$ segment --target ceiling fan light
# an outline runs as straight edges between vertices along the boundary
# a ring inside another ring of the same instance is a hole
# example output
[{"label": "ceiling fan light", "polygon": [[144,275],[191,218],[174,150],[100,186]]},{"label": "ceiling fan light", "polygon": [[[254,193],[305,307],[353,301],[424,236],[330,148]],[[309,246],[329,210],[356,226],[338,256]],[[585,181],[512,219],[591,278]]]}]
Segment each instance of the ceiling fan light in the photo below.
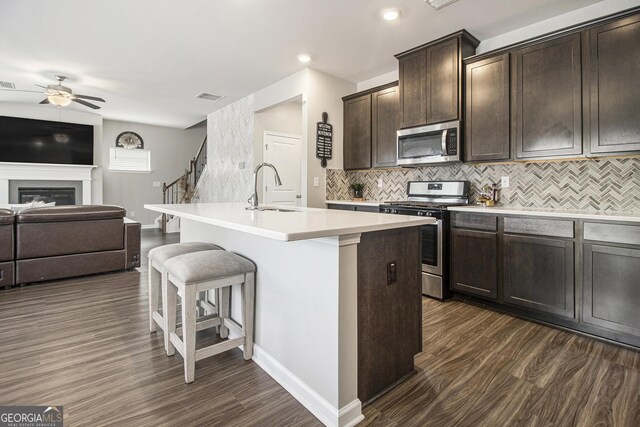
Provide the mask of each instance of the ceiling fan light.
[{"label": "ceiling fan light", "polygon": [[62,107],[67,106],[71,103],[71,99],[64,96],[55,94],[56,95],[50,95],[46,98],[50,101],[49,102],[57,106]]}]

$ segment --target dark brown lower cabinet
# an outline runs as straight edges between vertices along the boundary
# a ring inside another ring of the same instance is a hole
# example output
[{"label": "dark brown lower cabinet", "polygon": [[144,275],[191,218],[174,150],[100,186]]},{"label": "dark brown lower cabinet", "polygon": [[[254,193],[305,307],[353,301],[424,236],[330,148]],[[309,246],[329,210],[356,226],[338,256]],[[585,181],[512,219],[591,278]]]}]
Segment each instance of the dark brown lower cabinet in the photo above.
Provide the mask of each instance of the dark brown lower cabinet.
[{"label": "dark brown lower cabinet", "polygon": [[575,318],[574,300],[575,295],[574,276],[574,242],[570,240],[505,234],[502,239],[503,245],[503,264],[504,302],[511,304],[554,314],[570,318]]},{"label": "dark brown lower cabinet", "polygon": [[497,233],[453,228],[451,232],[451,286],[455,290],[476,295],[495,300],[498,296],[498,237]]},{"label": "dark brown lower cabinet", "polygon": [[613,331],[640,337],[640,249],[618,246],[613,246],[594,244],[584,244],[583,307],[583,322]]},{"label": "dark brown lower cabinet", "polygon": [[[414,356],[422,350],[421,256],[421,233],[419,227],[413,227],[367,233],[362,233],[357,252],[358,283],[357,287],[358,303],[357,325],[358,331],[358,397],[363,403],[367,403],[396,383],[414,372]],[[390,280],[387,273],[390,263],[396,263],[396,280]]]}]

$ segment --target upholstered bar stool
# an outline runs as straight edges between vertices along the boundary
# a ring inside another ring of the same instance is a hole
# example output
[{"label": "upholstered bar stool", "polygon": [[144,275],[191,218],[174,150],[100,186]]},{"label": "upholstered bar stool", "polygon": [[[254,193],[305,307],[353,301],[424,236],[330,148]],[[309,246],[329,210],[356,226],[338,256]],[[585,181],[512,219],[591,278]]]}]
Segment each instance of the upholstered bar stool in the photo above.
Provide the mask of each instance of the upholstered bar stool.
[{"label": "upholstered bar stool", "polygon": [[[255,265],[249,260],[239,255],[225,251],[214,250],[191,253],[174,257],[165,262],[167,285],[163,287],[167,324],[165,335],[168,344],[167,355],[172,356],[176,349],[184,358],[185,381],[189,383],[195,380],[195,362],[202,359],[218,354],[236,347],[243,346],[243,353],[245,360],[251,360],[253,353],[253,337],[255,282]],[[218,325],[226,327],[237,336],[213,345],[196,350],[196,332],[205,327],[199,327],[196,317],[196,297],[199,292],[225,288],[229,290],[232,285],[241,285],[242,305],[242,325],[238,325],[230,316],[228,311],[222,310],[218,318],[207,320],[207,328]],[[181,310],[182,324],[180,330],[176,330],[176,318],[177,296],[182,298]],[[177,336],[181,329],[182,337]]]},{"label": "upholstered bar stool", "polygon": [[[159,300],[162,294],[161,288],[162,284],[162,277],[165,274],[164,265],[167,260],[174,257],[195,252],[214,250],[224,250],[218,246],[210,243],[200,242],[186,242],[182,243],[169,244],[154,248],[149,251],[148,258],[149,271],[148,276],[149,312],[149,324],[150,332],[155,332],[158,326],[164,330],[165,326],[163,314],[159,310],[160,307]],[[162,306],[164,309],[164,301]]]}]

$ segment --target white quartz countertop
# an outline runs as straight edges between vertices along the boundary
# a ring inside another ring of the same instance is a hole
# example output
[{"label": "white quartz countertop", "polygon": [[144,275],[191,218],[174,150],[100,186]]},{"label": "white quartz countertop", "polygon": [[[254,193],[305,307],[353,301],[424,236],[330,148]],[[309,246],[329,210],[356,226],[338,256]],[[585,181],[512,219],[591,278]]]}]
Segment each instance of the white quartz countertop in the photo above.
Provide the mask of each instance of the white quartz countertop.
[{"label": "white quartz countertop", "polygon": [[498,206],[494,207],[470,206],[457,206],[448,208],[449,211],[501,214],[549,217],[554,217],[578,219],[604,220],[617,221],[640,222],[640,212],[626,212],[604,211],[568,210],[559,209],[539,208],[507,207]]},{"label": "white quartz countertop", "polygon": [[149,204],[144,206],[146,209],[208,224],[282,241],[302,240],[362,233],[382,230],[417,226],[434,223],[435,219],[413,216],[381,214],[377,213],[308,208],[294,208],[296,212],[254,211],[245,210],[247,203],[196,203],[194,204]]},{"label": "white quartz countertop", "polygon": [[326,200],[326,204],[335,204],[348,205],[371,206],[378,206],[386,202],[382,201],[368,200],[363,201],[343,200]]}]

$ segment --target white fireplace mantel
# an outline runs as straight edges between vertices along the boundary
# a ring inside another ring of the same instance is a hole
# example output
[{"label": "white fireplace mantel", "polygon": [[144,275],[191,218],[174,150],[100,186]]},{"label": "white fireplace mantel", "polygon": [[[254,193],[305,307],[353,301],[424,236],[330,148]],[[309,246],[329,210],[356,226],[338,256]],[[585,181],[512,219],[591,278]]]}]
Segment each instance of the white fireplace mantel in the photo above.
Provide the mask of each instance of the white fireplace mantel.
[{"label": "white fireplace mantel", "polygon": [[82,181],[82,196],[83,204],[91,204],[92,198],[91,188],[92,174],[92,170],[98,166],[92,165],[77,165],[55,164],[23,163],[0,162],[0,205],[4,205],[9,204],[9,181],[13,180],[62,181]]}]

